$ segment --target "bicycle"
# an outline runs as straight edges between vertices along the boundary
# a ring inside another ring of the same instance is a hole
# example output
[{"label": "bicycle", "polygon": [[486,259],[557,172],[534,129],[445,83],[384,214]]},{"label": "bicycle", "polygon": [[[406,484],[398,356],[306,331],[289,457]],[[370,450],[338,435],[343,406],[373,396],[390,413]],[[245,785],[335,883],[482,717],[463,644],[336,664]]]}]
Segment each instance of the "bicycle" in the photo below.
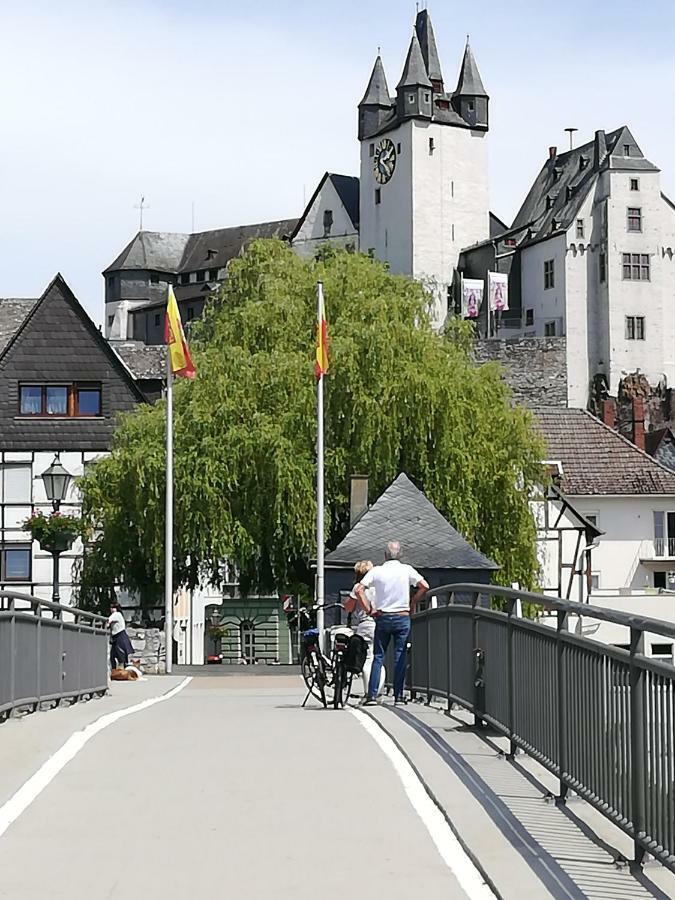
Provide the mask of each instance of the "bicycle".
[{"label": "bicycle", "polygon": [[[301,671],[303,679],[308,690],[302,705],[304,707],[311,695],[320,700],[325,708],[331,703],[335,709],[344,708],[351,693],[353,674],[347,669],[346,660],[347,649],[352,635],[352,630],[341,625],[332,627],[328,632],[331,642],[330,656],[323,655],[319,646],[319,630],[314,627],[303,631],[303,650],[301,662]],[[304,608],[298,611],[298,624],[303,616],[309,620],[309,611]],[[324,605],[324,610],[335,608],[345,608],[339,603]],[[312,611],[316,611],[317,607],[312,607]]]}]

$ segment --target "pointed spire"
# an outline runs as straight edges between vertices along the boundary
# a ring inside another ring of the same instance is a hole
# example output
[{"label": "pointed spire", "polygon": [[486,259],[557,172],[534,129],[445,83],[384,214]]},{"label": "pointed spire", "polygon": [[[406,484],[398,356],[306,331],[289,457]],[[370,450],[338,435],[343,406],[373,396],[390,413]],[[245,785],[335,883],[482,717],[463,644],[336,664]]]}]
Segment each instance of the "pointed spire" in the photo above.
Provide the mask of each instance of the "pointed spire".
[{"label": "pointed spire", "polygon": [[365,94],[359,106],[369,105],[387,107],[392,106],[381,56],[378,53]]},{"label": "pointed spire", "polygon": [[432,22],[427,10],[418,11],[415,27],[426,69],[429,78],[432,82],[443,82],[441,67]]},{"label": "pointed spire", "polygon": [[478,97],[488,97],[486,92],[467,36],[467,41],[455,96],[460,95]]},{"label": "pointed spire", "polygon": [[408,87],[417,86],[427,87],[431,88],[431,82],[427,73],[426,68],[419,41],[416,32],[413,33],[402,76],[397,86],[397,90]]}]

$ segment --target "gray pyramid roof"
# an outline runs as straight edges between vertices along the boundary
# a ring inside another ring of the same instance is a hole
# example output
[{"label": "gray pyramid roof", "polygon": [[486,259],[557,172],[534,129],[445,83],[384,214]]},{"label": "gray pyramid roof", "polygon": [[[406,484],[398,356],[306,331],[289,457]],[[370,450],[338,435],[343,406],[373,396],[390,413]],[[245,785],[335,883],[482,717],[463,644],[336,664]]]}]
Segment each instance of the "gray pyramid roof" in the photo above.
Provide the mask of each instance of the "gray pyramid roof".
[{"label": "gray pyramid roof", "polygon": [[376,563],[382,561],[385,544],[389,540],[401,541],[405,561],[421,569],[450,569],[495,570],[498,566],[475,549],[461,536],[405,474],[401,473],[370,508],[362,516],[334,551],[327,554],[325,560],[327,565],[353,565],[361,559],[370,558]]},{"label": "gray pyramid roof", "polygon": [[443,81],[443,79],[437,47],[433,28],[430,17],[427,10],[422,10],[417,15],[415,29],[420,45],[428,76],[433,81]]},{"label": "gray pyramid roof", "polygon": [[375,62],[365,94],[359,106],[370,105],[385,107],[389,107],[392,105],[387,84],[383,63],[380,55],[378,55]]},{"label": "gray pyramid roof", "polygon": [[466,46],[455,95],[474,96],[488,96],[483,84],[474,55],[472,51],[468,39]]},{"label": "gray pyramid roof", "polygon": [[431,82],[428,76],[417,33],[413,33],[402,76],[397,86],[397,89],[414,86],[418,86],[431,87]]}]

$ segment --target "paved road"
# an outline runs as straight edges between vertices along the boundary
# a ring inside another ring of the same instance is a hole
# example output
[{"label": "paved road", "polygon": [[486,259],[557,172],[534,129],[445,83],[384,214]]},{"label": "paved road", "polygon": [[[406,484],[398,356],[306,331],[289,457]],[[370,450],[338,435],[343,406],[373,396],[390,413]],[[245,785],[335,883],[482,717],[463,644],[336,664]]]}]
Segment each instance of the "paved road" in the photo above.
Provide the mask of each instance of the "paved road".
[{"label": "paved road", "polygon": [[[409,900],[412,895],[431,900],[459,900],[466,897],[414,811],[389,760],[350,712],[298,709],[302,695],[297,678],[242,678],[199,677],[173,698],[118,721],[94,737],[56,777],[0,839],[0,897],[21,900],[99,900],[134,897],[167,900],[204,896],[341,899],[348,896]],[[120,689],[128,687],[130,704],[141,685],[118,687],[114,701],[119,706]],[[44,725],[55,712],[40,714],[39,728]],[[24,723],[9,723],[3,728],[20,729]],[[103,701],[96,714],[108,712]]]}]

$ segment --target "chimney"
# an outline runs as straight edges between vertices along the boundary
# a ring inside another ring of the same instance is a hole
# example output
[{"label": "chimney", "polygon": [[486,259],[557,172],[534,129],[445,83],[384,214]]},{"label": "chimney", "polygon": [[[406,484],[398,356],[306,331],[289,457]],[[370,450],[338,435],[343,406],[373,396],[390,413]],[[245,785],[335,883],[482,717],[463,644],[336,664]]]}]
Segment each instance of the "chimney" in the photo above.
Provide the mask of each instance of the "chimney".
[{"label": "chimney", "polygon": [[549,149],[549,159],[554,160],[556,159],[557,155],[557,147],[555,146],[550,146]]},{"label": "chimney", "polygon": [[598,170],[608,154],[605,131],[603,130],[599,130],[595,132],[594,151],[594,168]]},{"label": "chimney", "polygon": [[353,474],[350,480],[350,528],[352,528],[365,512],[368,508],[368,476]]},{"label": "chimney", "polygon": [[602,401],[602,420],[604,424],[615,430],[617,408],[616,401],[614,398],[607,398]]},{"label": "chimney", "polygon": [[640,397],[635,397],[632,402],[633,422],[633,442],[638,449],[645,451],[645,421],[644,398]]}]

